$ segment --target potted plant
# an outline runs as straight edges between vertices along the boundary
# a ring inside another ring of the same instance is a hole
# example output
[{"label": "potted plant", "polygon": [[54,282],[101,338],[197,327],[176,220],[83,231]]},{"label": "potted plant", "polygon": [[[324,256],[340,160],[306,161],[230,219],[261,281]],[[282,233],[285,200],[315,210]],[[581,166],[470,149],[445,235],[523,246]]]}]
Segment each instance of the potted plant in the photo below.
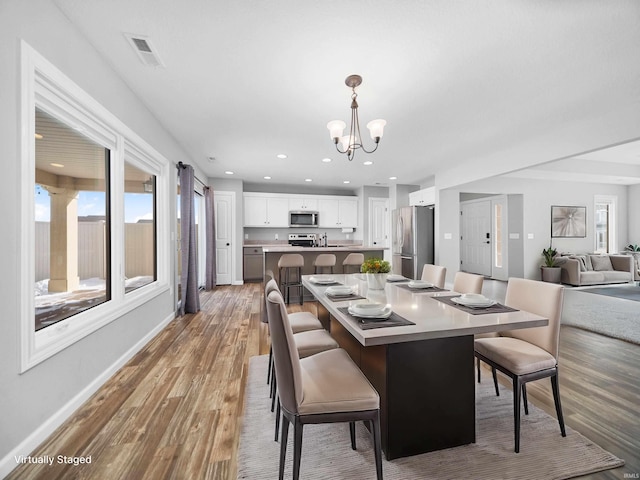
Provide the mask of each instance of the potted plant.
[{"label": "potted plant", "polygon": [[366,274],[367,281],[369,289],[380,290],[385,288],[387,275],[391,271],[391,266],[389,262],[373,256],[372,258],[366,259],[361,266],[361,272]]},{"label": "potted plant", "polygon": [[542,281],[553,283],[561,283],[561,268],[558,266],[556,261],[557,251],[556,249],[550,246],[549,248],[543,249],[542,254],[544,258],[544,265],[541,266],[541,277]]},{"label": "potted plant", "polygon": [[626,249],[624,250],[631,252],[640,252],[640,246],[637,244],[630,244],[624,248]]}]

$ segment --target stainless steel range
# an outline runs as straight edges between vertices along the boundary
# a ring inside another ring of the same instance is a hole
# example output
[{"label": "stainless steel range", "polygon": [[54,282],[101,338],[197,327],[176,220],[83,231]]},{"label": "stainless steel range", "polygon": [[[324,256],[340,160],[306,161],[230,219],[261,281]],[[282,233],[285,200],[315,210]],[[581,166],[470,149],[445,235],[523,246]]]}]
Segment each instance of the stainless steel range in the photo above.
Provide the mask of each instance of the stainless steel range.
[{"label": "stainless steel range", "polygon": [[317,236],[315,233],[301,233],[297,234],[288,234],[288,243],[293,246],[312,247],[316,246],[316,242]]}]

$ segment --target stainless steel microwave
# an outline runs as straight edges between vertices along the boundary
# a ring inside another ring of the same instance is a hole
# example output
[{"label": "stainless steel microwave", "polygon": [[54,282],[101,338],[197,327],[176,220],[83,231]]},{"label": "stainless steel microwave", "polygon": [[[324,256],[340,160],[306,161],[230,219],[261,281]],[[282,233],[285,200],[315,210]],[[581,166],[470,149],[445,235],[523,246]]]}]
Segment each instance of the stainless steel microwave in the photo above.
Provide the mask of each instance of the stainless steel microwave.
[{"label": "stainless steel microwave", "polygon": [[289,227],[318,227],[319,223],[318,224],[319,215],[317,211],[289,211]]}]

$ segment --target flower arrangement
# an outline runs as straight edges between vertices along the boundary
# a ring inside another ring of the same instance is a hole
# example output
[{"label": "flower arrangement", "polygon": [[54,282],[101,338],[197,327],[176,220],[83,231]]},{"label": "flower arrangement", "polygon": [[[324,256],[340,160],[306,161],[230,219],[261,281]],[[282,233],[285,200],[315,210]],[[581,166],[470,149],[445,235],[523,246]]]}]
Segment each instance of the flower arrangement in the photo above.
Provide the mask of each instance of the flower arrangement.
[{"label": "flower arrangement", "polygon": [[365,262],[361,266],[361,273],[390,273],[391,268],[390,262],[374,257],[365,260]]}]

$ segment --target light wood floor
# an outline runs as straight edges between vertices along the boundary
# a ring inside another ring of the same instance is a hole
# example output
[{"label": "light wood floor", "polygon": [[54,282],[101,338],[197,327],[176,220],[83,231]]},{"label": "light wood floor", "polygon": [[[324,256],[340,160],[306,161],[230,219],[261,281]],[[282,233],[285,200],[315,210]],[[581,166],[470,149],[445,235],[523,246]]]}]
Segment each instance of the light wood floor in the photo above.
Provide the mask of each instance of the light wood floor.
[{"label": "light wood floor", "polygon": [[[23,465],[12,472],[7,479],[159,479],[163,478],[236,480],[236,458],[248,360],[251,356],[268,353],[267,328],[260,321],[261,284],[246,284],[242,286],[222,287],[202,294],[202,312],[176,319],[112,378],[66,422],[31,455],[91,456],[91,466],[55,466]],[[593,475],[588,478],[622,479],[625,474],[640,474],[640,423],[638,419],[638,400],[640,396],[640,346],[569,327],[561,327],[561,394],[566,423],[599,445],[627,461],[624,467]],[[529,400],[555,416],[548,380],[528,386]],[[307,301],[302,308],[315,312],[315,304]],[[297,311],[301,307],[292,305],[289,311]]]}]

